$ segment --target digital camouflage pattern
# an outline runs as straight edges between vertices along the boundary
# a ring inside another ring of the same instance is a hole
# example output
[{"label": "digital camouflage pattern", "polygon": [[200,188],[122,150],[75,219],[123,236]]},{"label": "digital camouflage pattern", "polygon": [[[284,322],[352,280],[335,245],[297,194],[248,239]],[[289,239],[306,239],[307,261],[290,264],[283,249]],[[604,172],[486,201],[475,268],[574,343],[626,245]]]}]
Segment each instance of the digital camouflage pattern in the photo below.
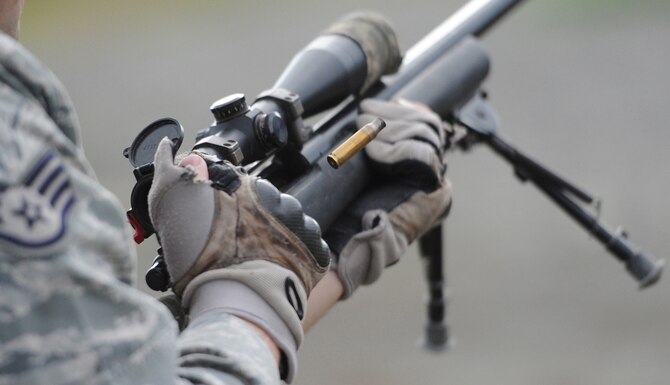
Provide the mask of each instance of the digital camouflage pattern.
[{"label": "digital camouflage pattern", "polygon": [[179,335],[174,321],[161,303],[131,287],[135,256],[121,207],[115,198],[97,182],[81,148],[77,118],[68,95],[56,77],[13,39],[0,33],[0,384],[171,384],[175,383],[230,384],[266,384],[279,383],[277,366],[266,345],[249,325],[234,316],[210,312],[196,319]]}]

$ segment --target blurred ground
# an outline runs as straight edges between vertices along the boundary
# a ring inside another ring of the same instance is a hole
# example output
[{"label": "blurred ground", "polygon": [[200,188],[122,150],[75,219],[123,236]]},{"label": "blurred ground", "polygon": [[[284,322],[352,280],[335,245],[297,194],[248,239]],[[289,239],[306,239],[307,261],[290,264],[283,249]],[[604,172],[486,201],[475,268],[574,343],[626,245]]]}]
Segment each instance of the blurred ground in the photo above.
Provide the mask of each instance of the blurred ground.
[{"label": "blurred ground", "polygon": [[[448,273],[451,297],[449,321],[458,344],[445,355],[426,354],[416,346],[424,320],[424,281],[415,249],[375,286],[360,290],[354,298],[339,306],[309,334],[300,353],[301,370],[296,384],[552,384],[667,384],[669,376],[670,279],[663,280],[655,287],[641,293],[617,262],[531,186],[518,183],[509,167],[483,147],[468,153],[450,154],[450,176],[455,187],[455,204],[448,222]],[[380,10],[393,21],[404,50],[460,6],[462,1],[392,2],[380,0],[321,2],[295,1],[272,2],[184,1],[171,0],[95,2],[83,0],[29,0],[22,26],[22,41],[57,73],[71,92],[80,115],[87,152],[101,180],[127,206],[133,179],[121,151],[142,127],[161,116],[175,116],[189,131],[186,143],[192,143],[195,130],[210,125],[210,102],[230,93],[243,92],[251,97],[271,85],[291,56],[336,18],[357,8]],[[538,0],[528,2],[505,20],[483,40],[492,57],[493,70],[486,87],[502,120],[502,136],[604,200],[603,218],[612,225],[625,224],[635,242],[660,258],[670,250],[670,205],[666,202],[670,184],[670,76],[666,73],[670,63],[670,4],[663,1],[561,1]],[[156,247],[150,242],[140,248],[140,270],[146,269]]]}]

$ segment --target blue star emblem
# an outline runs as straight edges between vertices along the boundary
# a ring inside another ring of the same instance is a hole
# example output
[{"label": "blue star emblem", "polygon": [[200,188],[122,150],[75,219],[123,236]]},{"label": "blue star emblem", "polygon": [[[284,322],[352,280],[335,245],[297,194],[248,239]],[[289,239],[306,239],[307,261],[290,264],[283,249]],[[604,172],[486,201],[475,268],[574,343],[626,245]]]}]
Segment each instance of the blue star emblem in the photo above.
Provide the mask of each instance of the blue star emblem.
[{"label": "blue star emblem", "polygon": [[44,219],[40,205],[30,202],[24,197],[23,200],[22,205],[20,208],[13,211],[13,214],[18,217],[22,217],[26,222],[28,228],[32,229],[34,224],[39,221]]},{"label": "blue star emblem", "polygon": [[58,155],[50,152],[41,157],[32,168],[28,169],[23,180],[17,183],[4,186],[0,186],[0,247],[17,247],[24,251],[30,250],[31,254],[43,252],[47,253],[60,243],[67,233],[69,213],[76,203],[76,196],[65,165]]}]

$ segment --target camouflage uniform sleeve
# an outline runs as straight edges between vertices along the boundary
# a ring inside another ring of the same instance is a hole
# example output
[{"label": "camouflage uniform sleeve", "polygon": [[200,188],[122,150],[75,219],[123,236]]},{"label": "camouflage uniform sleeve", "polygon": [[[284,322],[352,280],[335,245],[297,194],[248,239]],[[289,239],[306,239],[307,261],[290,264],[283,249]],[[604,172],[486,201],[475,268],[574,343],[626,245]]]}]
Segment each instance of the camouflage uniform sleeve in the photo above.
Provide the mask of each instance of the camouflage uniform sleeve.
[{"label": "camouflage uniform sleeve", "polygon": [[162,304],[131,286],[135,268],[135,254],[121,205],[95,178],[80,146],[77,119],[66,91],[53,75],[14,40],[0,33],[0,384],[182,384],[187,383],[218,384],[278,384],[276,366],[259,336],[239,319],[221,314],[208,314],[196,320],[178,337],[176,324]]},{"label": "camouflage uniform sleeve", "polygon": [[277,365],[270,351],[258,333],[245,322],[234,316],[220,312],[211,311],[193,320],[180,336],[178,342],[180,356],[178,361],[179,365],[178,373],[181,378],[188,383],[207,384],[279,384],[280,380]]}]

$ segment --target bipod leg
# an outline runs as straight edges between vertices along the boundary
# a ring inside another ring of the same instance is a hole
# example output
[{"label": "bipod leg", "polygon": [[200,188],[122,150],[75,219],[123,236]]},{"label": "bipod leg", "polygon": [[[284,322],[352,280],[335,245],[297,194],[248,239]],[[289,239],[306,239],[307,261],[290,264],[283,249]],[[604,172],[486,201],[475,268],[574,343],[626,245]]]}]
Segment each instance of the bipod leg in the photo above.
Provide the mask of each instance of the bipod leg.
[{"label": "bipod leg", "polygon": [[523,154],[494,134],[491,133],[482,137],[487,144],[497,153],[512,164],[517,175],[521,177],[523,181],[529,181],[544,193],[566,213],[605,246],[607,250],[623,263],[626,269],[638,282],[641,289],[652,285],[660,279],[664,265],[664,260],[655,260],[643,252],[629,240],[625,231],[612,231],[597,217],[587,212],[577,200],[587,203],[592,203],[593,199],[582,190],[552,172],[527,156]]},{"label": "bipod leg", "polygon": [[444,290],[446,282],[443,271],[443,237],[442,224],[438,224],[422,237],[419,241],[420,251],[423,257],[427,284],[428,284],[427,313],[427,322],[425,328],[423,340],[423,347],[429,351],[440,352],[449,349],[449,333],[446,318],[447,300]]}]

